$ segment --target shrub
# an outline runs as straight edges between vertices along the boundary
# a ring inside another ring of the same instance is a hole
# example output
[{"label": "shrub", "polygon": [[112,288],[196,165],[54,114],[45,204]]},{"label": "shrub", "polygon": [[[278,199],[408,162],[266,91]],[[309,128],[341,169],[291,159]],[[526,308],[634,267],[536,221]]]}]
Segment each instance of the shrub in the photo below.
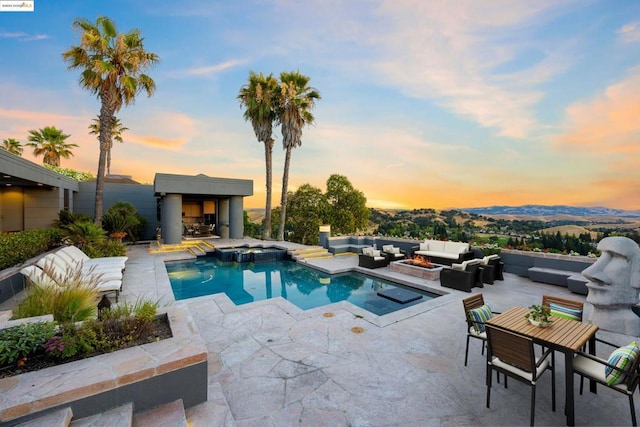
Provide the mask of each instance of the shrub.
[{"label": "shrub", "polygon": [[[54,278],[62,286],[43,286],[37,283],[33,284],[27,291],[27,297],[18,305],[13,314],[14,318],[21,318],[52,314],[55,320],[59,322],[76,322],[95,317],[97,313],[97,301],[99,293],[96,287],[91,285],[92,277],[83,276],[81,272],[68,272],[63,279],[45,268],[46,272]],[[99,281],[99,275],[92,278]]]},{"label": "shrub", "polygon": [[91,221],[86,221],[78,221],[67,225],[64,229],[64,233],[67,240],[69,242],[81,249],[82,249],[87,245],[99,245],[105,241],[106,233],[102,228]]},{"label": "shrub", "polygon": [[138,214],[136,208],[129,202],[120,201],[113,204],[105,213],[102,219],[103,225],[109,234],[114,233],[126,233],[132,241],[138,240],[143,234],[147,224],[146,219]]},{"label": "shrub", "polygon": [[100,243],[88,245],[82,248],[83,252],[91,258],[103,257],[124,256],[126,253],[126,249],[120,242],[116,240],[109,239]]},{"label": "shrub", "polygon": [[63,238],[63,234],[61,230],[53,228],[54,229],[41,229],[27,230],[15,233],[5,234],[0,235],[0,270],[18,265],[39,254],[52,249],[60,245]]},{"label": "shrub", "polygon": [[41,352],[45,343],[55,334],[55,324],[52,322],[38,322],[20,325],[2,330],[0,330],[0,365],[9,365],[18,362],[22,359]]},{"label": "shrub", "polygon": [[153,322],[157,313],[158,303],[154,303],[149,301],[138,300],[133,305],[125,303],[102,312],[102,321],[103,331],[108,340],[119,343],[125,343],[139,339],[146,336],[151,332]]}]

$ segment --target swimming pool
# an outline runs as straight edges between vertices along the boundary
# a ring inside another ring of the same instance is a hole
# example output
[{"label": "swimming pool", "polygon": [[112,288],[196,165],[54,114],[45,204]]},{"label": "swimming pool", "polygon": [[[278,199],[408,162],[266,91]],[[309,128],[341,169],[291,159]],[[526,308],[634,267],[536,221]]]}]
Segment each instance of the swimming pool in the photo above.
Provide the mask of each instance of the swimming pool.
[{"label": "swimming pool", "polygon": [[395,283],[355,272],[330,275],[289,260],[258,263],[246,263],[224,262],[212,257],[204,257],[194,261],[167,262],[166,266],[175,299],[180,300],[223,292],[237,305],[244,304],[280,296],[304,310],[310,309],[341,301],[348,301],[377,315],[383,315],[438,297],[439,295],[412,289],[420,298],[416,300],[402,304],[380,296],[378,292],[407,288]]}]

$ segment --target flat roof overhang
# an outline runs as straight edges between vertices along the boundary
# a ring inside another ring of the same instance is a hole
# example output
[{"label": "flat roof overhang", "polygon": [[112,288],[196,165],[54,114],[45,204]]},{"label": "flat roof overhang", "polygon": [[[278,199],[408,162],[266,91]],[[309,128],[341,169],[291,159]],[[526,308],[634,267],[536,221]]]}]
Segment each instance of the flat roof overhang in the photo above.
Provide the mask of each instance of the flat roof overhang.
[{"label": "flat roof overhang", "polygon": [[166,194],[199,195],[205,195],[218,197],[223,196],[249,196],[253,195],[253,180],[211,177],[201,174],[195,176],[171,174],[157,173],[154,179],[154,191],[156,196],[162,196]]},{"label": "flat roof overhang", "polygon": [[52,171],[42,166],[36,164],[19,156],[0,149],[0,187],[31,187],[50,188],[59,187],[72,190],[76,192],[80,189],[77,181]]}]

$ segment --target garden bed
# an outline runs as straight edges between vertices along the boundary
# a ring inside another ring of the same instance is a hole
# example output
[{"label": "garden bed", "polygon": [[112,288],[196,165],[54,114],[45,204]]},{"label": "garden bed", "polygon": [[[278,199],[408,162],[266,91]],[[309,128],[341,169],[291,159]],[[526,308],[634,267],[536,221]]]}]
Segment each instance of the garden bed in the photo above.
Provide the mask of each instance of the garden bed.
[{"label": "garden bed", "polygon": [[[79,355],[62,360],[56,358],[50,357],[43,353],[38,355],[29,357],[17,364],[0,368],[0,379],[39,370],[96,356],[105,353],[97,352],[92,352]],[[152,328],[147,335],[135,341],[123,343],[118,347],[113,349],[115,351],[155,342],[172,337],[172,334],[166,314],[157,316],[152,324]]]},{"label": "garden bed", "polygon": [[96,414],[122,404],[133,402],[136,410],[142,411],[182,398],[186,408],[207,401],[207,350],[194,322],[186,309],[172,306],[168,308],[166,315],[173,337],[158,341],[47,368],[0,379],[0,424],[12,425],[29,420],[50,411],[71,406],[75,417],[80,418]]}]

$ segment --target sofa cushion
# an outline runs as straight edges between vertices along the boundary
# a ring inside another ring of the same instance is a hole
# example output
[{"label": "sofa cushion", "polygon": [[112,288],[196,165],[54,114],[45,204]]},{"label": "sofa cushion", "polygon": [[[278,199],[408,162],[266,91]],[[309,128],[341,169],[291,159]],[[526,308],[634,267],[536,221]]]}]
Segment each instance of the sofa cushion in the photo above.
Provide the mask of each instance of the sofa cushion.
[{"label": "sofa cushion", "polygon": [[382,247],[382,251],[392,253],[393,251],[393,245],[383,245]]},{"label": "sofa cushion", "polygon": [[375,250],[375,249],[371,251],[371,256],[376,257],[381,257],[381,251],[379,250]]},{"label": "sofa cushion", "polygon": [[455,254],[459,254],[463,252],[467,252],[469,249],[469,245],[468,243],[458,242],[446,241],[448,242],[444,242],[444,252]]},{"label": "sofa cushion", "polygon": [[421,251],[428,251],[429,249],[429,243],[425,242],[421,243],[420,242],[419,249]]},{"label": "sofa cushion", "polygon": [[445,242],[443,241],[433,240],[429,240],[428,242],[429,246],[428,250],[434,252],[446,252],[445,249]]},{"label": "sofa cushion", "polygon": [[392,249],[391,253],[396,254],[400,254],[401,252],[400,253],[400,248],[396,247],[392,247]]}]

